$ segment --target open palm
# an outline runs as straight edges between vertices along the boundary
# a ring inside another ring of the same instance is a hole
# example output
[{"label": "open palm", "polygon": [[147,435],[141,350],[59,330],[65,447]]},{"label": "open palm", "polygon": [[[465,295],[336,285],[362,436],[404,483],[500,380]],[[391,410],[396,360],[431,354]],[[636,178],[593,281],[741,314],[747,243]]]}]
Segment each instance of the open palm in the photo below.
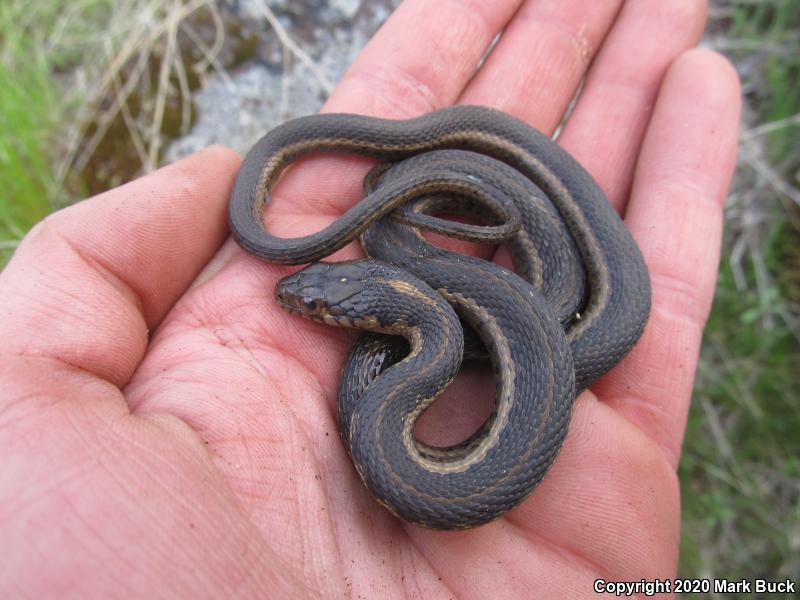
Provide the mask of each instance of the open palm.
[{"label": "open palm", "polygon": [[[615,370],[578,398],[566,443],[549,475],[524,505],[485,527],[457,533],[431,531],[400,522],[372,501],[358,480],[335,430],[334,405],[339,368],[352,338],[338,330],[288,317],[271,299],[275,280],[291,270],[259,262],[225,239],[227,197],[240,159],[227,149],[212,148],[137,181],[53,215],[31,231],[0,278],[0,455],[0,590],[29,596],[70,594],[212,596],[488,597],[589,597],[596,579],[625,580],[673,576],[676,567],[679,525],[678,457],[701,336],[715,281],[721,229],[721,208],[735,159],[739,95],[735,73],[718,55],[694,49],[706,17],[702,1],[525,1],[432,2],[407,0],[373,39],[329,100],[324,110],[403,118],[457,102],[492,105],[552,133],[584,76],[583,91],[558,141],[594,175],[630,228],[647,261],[653,282],[653,313],[639,346]],[[368,162],[352,158],[309,159],[287,175],[266,218],[278,235],[296,236],[323,228],[357,199]],[[505,33],[478,73],[474,70],[496,33]],[[359,256],[353,245],[335,258]]]}]

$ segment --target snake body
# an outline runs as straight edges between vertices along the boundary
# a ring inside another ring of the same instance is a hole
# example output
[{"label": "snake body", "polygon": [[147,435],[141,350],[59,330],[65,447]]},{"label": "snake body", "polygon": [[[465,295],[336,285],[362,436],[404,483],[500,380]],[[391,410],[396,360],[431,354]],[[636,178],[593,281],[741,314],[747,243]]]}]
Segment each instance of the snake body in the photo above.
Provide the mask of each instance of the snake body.
[{"label": "snake body", "polygon": [[[393,121],[353,115],[322,115],[294,120],[270,132],[255,145],[244,161],[231,195],[229,218],[233,236],[246,250],[266,260],[286,264],[299,264],[324,258],[359,235],[368,254],[379,261],[314,265],[281,281],[275,290],[279,302],[287,309],[330,324],[358,327],[371,332],[355,344],[342,372],[338,411],[341,434],[363,481],[378,501],[406,520],[436,528],[456,529],[483,524],[520,503],[536,486],[554,460],[566,434],[574,396],[619,362],[639,338],[650,311],[649,276],[637,246],[591,176],[549,139],[513,117],[488,108],[459,105],[406,121]],[[356,153],[399,164],[377,167],[366,180],[366,197],[320,233],[293,239],[276,238],[263,229],[262,216],[272,188],[285,167],[301,156],[322,152]],[[496,386],[495,411],[478,432],[457,446],[437,449],[413,439],[414,422],[456,374],[463,345],[458,318],[463,322],[468,339],[477,337],[494,366]],[[427,242],[419,228],[450,232],[466,239],[481,239],[480,228],[442,223],[433,213],[443,210],[477,215],[507,238],[518,276],[492,263],[442,250]],[[404,336],[406,341],[378,336],[376,332]],[[383,218],[400,205],[406,208]]]}]

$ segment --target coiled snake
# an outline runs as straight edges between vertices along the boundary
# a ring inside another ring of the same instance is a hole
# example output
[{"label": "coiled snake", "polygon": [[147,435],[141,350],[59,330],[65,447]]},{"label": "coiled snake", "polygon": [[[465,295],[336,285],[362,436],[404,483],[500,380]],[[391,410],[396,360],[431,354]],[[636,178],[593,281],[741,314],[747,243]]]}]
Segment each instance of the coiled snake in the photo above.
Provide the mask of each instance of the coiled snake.
[{"label": "coiled snake", "polygon": [[[347,357],[339,388],[338,413],[341,436],[364,483],[379,502],[406,520],[434,528],[459,529],[484,524],[520,503],[537,485],[551,465],[565,437],[575,395],[617,364],[639,339],[650,310],[650,279],[640,252],[622,222],[590,175],[550,139],[508,114],[478,106],[452,106],[409,120],[387,120],[347,114],[326,114],[293,120],[269,132],[250,150],[240,170],[230,198],[229,220],[233,236],[246,251],[270,262],[299,265],[323,258],[359,236],[371,260],[315,264],[278,282],[274,295],[285,309],[322,322],[366,330]],[[277,238],[263,228],[263,210],[282,171],[299,156],[332,152],[365,155],[382,161],[365,179],[366,196],[330,226],[315,234],[293,239]],[[444,448],[428,446],[413,438],[415,421],[451,381],[460,367],[465,335],[468,354],[487,353],[495,372],[496,395],[493,413],[479,431],[459,445]],[[437,248],[422,235],[423,228],[470,240],[505,241],[518,275],[489,262]],[[456,223],[435,217],[442,212],[476,216],[485,226]]]}]

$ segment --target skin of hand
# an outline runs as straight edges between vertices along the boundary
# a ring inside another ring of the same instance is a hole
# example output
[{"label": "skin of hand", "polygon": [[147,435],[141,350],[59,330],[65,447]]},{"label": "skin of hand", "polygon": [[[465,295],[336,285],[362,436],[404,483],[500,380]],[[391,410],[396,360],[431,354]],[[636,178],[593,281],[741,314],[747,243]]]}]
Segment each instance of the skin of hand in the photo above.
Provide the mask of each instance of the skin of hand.
[{"label": "skin of hand", "polygon": [[[740,95],[736,73],[722,57],[696,48],[707,10],[702,1],[480,0],[439,2],[408,0],[394,13],[349,70],[323,110],[405,118],[455,103],[486,104],[508,112],[552,134],[584,76],[583,91],[559,140],[596,178],[640,245],[652,277],[654,310],[638,346],[619,366],[578,398],[566,443],[547,478],[519,508],[487,526],[458,533],[433,531],[399,522],[376,504],[362,487],[339,440],[333,411],[339,369],[352,336],[283,314],[271,297],[275,280],[294,269],[260,263],[227,239],[226,200],[241,158],[228,149],[213,147],[105,194],[57,212],[31,230],[0,277],[0,553],[0,594],[6,597],[75,596],[142,596],[154,590],[167,597],[268,597],[581,598],[592,596],[595,579],[634,581],[675,576],[678,552],[680,512],[677,466],[704,322],[708,314],[717,272],[724,200],[735,161]],[[266,223],[278,235],[297,236],[321,229],[357,200],[367,160],[322,157],[304,160],[282,180]],[[420,429],[435,442],[450,410],[445,402]],[[499,31],[504,34],[477,74],[474,69]],[[335,255],[336,259],[360,256],[353,244]],[[456,421],[460,435],[475,425]]]}]

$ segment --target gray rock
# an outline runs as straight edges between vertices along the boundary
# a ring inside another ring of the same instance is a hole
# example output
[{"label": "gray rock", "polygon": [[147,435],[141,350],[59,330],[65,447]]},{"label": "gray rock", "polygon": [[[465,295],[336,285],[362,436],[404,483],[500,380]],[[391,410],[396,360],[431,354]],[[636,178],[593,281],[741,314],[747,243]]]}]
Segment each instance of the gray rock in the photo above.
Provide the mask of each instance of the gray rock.
[{"label": "gray rock", "polygon": [[[283,121],[317,112],[327,97],[329,85],[338,81],[362,48],[398,4],[398,0],[239,0],[230,18],[239,19],[258,32],[259,40],[253,58],[226,75],[211,73],[203,87],[193,94],[197,118],[189,134],[176,140],[166,149],[165,158],[169,162],[190,154],[213,143],[222,143],[243,154],[267,131]],[[272,11],[280,24],[303,52],[311,58],[317,70],[311,69],[286,47],[264,17],[264,5]]]}]

